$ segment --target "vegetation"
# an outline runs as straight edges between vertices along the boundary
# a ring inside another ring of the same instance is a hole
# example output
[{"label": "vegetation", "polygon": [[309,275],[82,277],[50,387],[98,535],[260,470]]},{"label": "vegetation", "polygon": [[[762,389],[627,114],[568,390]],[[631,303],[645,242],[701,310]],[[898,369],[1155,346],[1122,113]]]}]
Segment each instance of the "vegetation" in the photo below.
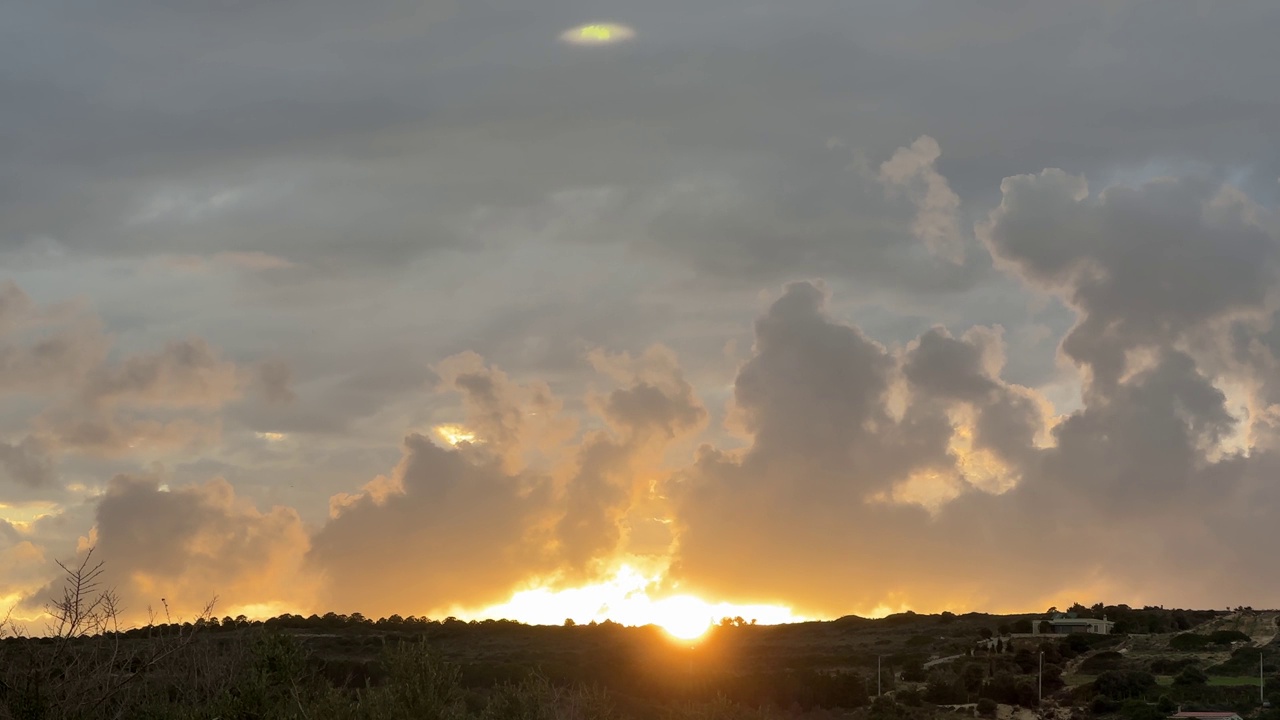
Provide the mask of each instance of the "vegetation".
[{"label": "vegetation", "polygon": [[[1178,676],[1178,683],[1160,686],[1145,660],[1135,662],[1113,649],[1122,637],[1077,635],[1042,638],[1009,636],[1039,620],[1035,617],[902,613],[879,621],[851,617],[832,622],[771,627],[728,618],[694,646],[674,641],[657,628],[628,628],[611,622],[534,627],[506,621],[467,622],[395,616],[374,620],[358,614],[286,615],[263,621],[214,616],[212,603],[191,622],[153,619],[141,628],[119,628],[119,599],[98,585],[102,567],[86,561],[68,569],[65,593],[48,607],[55,621],[50,637],[30,638],[14,627],[0,643],[0,720],[96,720],[100,718],[220,720],[436,718],[450,720],[562,720],[620,718],[723,720],[807,716],[827,720],[837,714],[871,720],[921,720],[952,712],[940,706],[960,706],[960,714],[994,717],[996,706],[1035,707],[1040,697],[1131,720],[1153,720],[1172,703],[1220,708],[1249,707],[1251,687],[1228,684],[1237,677],[1204,672],[1197,658],[1162,658],[1161,670]],[[1063,673],[1068,666],[1097,677],[1080,687],[1068,687]],[[1226,666],[1258,661],[1256,649],[1221,662]],[[1240,642],[1239,637],[1206,632],[1210,642]],[[1143,612],[1134,610],[1129,619],[1150,625]],[[1156,619],[1179,616],[1156,608]]]},{"label": "vegetation", "polygon": [[1206,635],[1191,633],[1181,633],[1171,638],[1169,644],[1172,649],[1186,651],[1195,651],[1202,650],[1211,645],[1228,646],[1236,642],[1248,642],[1251,637],[1237,630],[1218,630]]},{"label": "vegetation", "polygon": [[1118,670],[1125,659],[1123,654],[1115,651],[1103,651],[1086,658],[1079,666],[1079,672],[1086,674],[1097,674],[1111,670]]}]

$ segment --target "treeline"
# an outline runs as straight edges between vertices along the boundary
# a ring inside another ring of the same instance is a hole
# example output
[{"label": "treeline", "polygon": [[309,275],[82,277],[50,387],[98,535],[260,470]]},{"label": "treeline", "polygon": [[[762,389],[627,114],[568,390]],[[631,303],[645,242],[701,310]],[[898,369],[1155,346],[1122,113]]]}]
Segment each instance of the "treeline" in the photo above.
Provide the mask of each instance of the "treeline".
[{"label": "treeline", "polygon": [[227,632],[250,628],[259,628],[324,632],[348,629],[373,629],[396,632],[411,632],[448,627],[480,626],[494,628],[530,627],[516,621],[504,620],[462,621],[452,616],[441,620],[414,616],[402,617],[398,615],[373,620],[357,612],[349,615],[330,612],[323,615],[304,616],[287,613],[267,619],[250,619],[245,616],[201,617],[193,621],[177,622],[151,622],[146,625],[123,630],[103,629],[104,634],[126,638],[142,638],[160,634],[169,634],[194,630],[213,632]]},{"label": "treeline", "polygon": [[[1221,615],[1224,611],[1204,610],[1168,609],[1155,606],[1145,606],[1141,608],[1134,608],[1124,604],[1110,605],[1099,603],[1087,607],[1077,602],[1062,612],[1073,613],[1078,617],[1100,619],[1104,618],[1115,623],[1112,631],[1117,634],[1158,634],[1185,631]],[[1240,607],[1239,611],[1252,611],[1252,608]],[[1051,608],[1048,614],[1055,612],[1057,608]]]},{"label": "treeline", "polygon": [[[411,633],[429,630],[451,629],[460,632],[465,627],[505,628],[554,627],[559,626],[531,626],[513,620],[493,619],[464,621],[455,617],[435,618],[397,615],[374,619],[357,612],[349,614],[329,612],[322,615],[312,614],[307,616],[287,613],[267,619],[250,619],[245,616],[204,617],[182,623],[153,621],[145,626],[115,632],[124,637],[145,637],[158,632],[173,632],[195,629],[217,632],[255,627],[318,632],[363,629]],[[1127,605],[1105,605],[1100,603],[1087,607],[1078,603],[1063,611],[1079,616],[1115,621],[1114,634],[1182,632],[1217,617],[1222,611],[1169,609],[1151,606],[1133,608]],[[934,623],[947,625],[959,617],[947,611],[937,615],[917,614],[909,611],[878,620],[849,617],[832,622],[837,628],[855,624],[862,627],[884,626],[897,628]],[[991,627],[981,629],[977,636],[984,639],[1016,633],[1031,633],[1035,624],[1045,622],[1025,616],[1003,621],[997,616],[990,616],[993,620]],[[1188,635],[1177,641],[1189,645],[1178,649],[1198,649],[1207,644],[1226,643],[1248,637],[1234,631],[1218,631],[1209,636]],[[740,618],[723,618],[718,627],[742,627],[756,625]],[[926,644],[932,641],[933,636],[918,636],[907,639],[907,645]],[[607,619],[597,625],[624,627]],[[596,621],[579,627],[597,627]],[[1051,607],[1045,618],[1059,610]],[[971,613],[963,617],[974,617],[980,614]],[[570,620],[564,626],[574,626]]]}]

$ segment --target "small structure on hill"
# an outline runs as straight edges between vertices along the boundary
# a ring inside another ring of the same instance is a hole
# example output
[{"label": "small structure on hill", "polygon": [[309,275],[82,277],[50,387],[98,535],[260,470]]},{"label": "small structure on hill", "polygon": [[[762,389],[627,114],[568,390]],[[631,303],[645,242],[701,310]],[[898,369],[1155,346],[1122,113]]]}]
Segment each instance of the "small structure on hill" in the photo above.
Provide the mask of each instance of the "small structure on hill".
[{"label": "small structure on hill", "polygon": [[[1077,633],[1096,634],[1110,634],[1115,624],[1104,617],[1101,619],[1077,617],[1074,613],[1056,613],[1047,622],[1051,633],[1060,635]],[[1034,629],[1039,632],[1039,625],[1033,625]]]}]

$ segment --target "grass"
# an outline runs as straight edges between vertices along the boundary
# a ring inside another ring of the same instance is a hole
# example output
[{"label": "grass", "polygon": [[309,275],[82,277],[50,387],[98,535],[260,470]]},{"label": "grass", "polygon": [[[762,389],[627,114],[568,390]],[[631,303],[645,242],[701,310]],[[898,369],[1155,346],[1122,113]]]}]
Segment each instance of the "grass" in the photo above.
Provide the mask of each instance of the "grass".
[{"label": "grass", "polygon": [[[1257,686],[1259,682],[1257,677],[1242,676],[1238,677],[1209,676],[1206,686]],[[1074,687],[1092,682],[1097,676],[1093,675],[1073,674],[1064,676],[1064,680],[1069,687]],[[1157,684],[1161,686],[1173,686],[1174,676],[1156,675]]]},{"label": "grass", "polygon": [[1256,677],[1232,677],[1210,676],[1207,684],[1210,686],[1257,686],[1260,680]]}]

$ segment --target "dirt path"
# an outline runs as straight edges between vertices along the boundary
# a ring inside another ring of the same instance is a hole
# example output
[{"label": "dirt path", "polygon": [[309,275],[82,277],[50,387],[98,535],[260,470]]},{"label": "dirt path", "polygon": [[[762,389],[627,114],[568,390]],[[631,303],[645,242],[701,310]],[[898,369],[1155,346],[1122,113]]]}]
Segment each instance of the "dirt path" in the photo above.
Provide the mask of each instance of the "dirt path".
[{"label": "dirt path", "polygon": [[962,658],[968,656],[964,654],[955,655],[934,659],[927,662],[923,663],[923,668],[928,669],[938,665]]}]

